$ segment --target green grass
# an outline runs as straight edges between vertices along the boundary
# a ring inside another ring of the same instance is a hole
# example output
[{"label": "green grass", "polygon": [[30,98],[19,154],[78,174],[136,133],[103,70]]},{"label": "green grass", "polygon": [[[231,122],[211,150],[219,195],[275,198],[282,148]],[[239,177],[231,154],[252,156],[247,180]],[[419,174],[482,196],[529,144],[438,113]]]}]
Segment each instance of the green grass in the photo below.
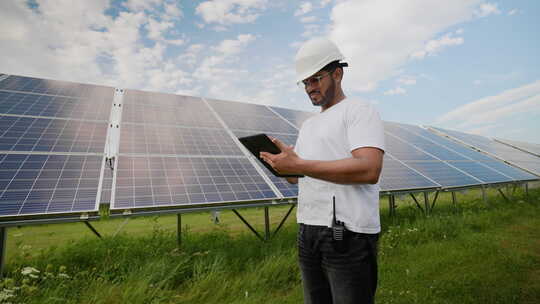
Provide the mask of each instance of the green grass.
[{"label": "green grass", "polygon": [[[291,218],[271,242],[261,242],[230,212],[223,211],[220,225],[211,224],[209,213],[183,215],[183,242],[180,250],[176,245],[176,216],[168,216],[137,218],[130,220],[117,235],[113,236],[123,220],[105,220],[92,223],[105,237],[100,241],[82,224],[61,224],[8,229],[8,260],[5,279],[1,282],[0,304],[5,296],[11,303],[302,303],[301,282],[296,259],[296,225]],[[397,217],[388,217],[386,208],[382,207],[383,230],[379,250],[380,276],[377,303],[540,303],[540,189],[530,190],[530,202],[526,202],[522,192],[518,190],[511,202],[507,202],[490,189],[488,205],[484,203],[478,190],[458,195],[458,203],[455,209],[448,194],[441,195],[433,212],[426,217],[417,209],[410,198],[404,197],[398,200]],[[263,209],[246,209],[241,212],[262,231]],[[274,227],[287,210],[287,206],[270,209]],[[20,273],[26,267],[33,267],[41,272],[32,275]]]}]

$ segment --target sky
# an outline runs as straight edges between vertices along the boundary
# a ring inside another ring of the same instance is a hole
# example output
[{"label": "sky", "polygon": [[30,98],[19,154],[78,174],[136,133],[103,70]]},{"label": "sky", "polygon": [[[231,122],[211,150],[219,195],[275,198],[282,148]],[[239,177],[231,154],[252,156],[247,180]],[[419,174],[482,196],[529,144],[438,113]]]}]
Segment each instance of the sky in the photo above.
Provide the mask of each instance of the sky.
[{"label": "sky", "polygon": [[311,38],[324,36],[335,42],[344,54],[349,65],[345,70],[343,85],[346,97],[361,99],[374,104],[384,120],[420,125],[435,126],[498,138],[540,143],[540,0],[495,1],[473,0],[322,0],[300,1],[270,0],[114,0],[73,1],[69,0],[1,0],[0,5],[0,73],[69,81],[269,105],[309,111],[318,111],[295,82],[294,57],[301,44]]}]

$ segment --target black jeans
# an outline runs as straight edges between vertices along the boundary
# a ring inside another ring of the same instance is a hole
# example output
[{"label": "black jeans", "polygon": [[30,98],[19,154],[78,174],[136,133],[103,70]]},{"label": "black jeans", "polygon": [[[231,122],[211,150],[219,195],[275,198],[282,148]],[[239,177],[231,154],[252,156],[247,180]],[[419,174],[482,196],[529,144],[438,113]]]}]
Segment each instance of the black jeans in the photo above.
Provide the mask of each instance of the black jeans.
[{"label": "black jeans", "polygon": [[303,280],[304,294],[304,303],[309,304],[356,304],[373,303],[377,285],[377,250],[378,234],[370,234],[356,233],[348,231],[345,237],[347,244],[347,251],[340,253],[335,251],[332,245],[332,232],[331,228],[320,226],[315,226],[300,224],[298,236],[298,245],[299,263]]}]

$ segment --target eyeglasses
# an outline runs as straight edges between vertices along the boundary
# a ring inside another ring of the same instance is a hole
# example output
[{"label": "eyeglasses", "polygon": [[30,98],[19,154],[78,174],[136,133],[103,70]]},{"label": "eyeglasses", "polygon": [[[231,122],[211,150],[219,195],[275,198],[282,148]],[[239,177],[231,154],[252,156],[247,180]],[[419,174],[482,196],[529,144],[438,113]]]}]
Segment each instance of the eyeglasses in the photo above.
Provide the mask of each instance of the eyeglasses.
[{"label": "eyeglasses", "polygon": [[298,82],[298,86],[301,88],[307,88],[305,87],[316,85],[314,84],[320,85],[321,79],[333,73],[331,72],[329,72],[323,75],[315,76],[314,76],[301,81],[302,82]]}]

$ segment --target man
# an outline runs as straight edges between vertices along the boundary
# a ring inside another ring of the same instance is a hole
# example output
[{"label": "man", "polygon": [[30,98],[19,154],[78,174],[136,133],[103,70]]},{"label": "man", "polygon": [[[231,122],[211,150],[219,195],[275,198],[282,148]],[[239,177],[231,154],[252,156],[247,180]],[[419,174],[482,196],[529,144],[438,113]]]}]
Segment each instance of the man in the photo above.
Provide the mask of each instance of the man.
[{"label": "man", "polygon": [[347,99],[342,89],[341,84],[346,64],[339,61],[345,59],[335,44],[326,39],[318,38],[306,42],[299,50],[296,56],[297,81],[303,86],[313,105],[321,107],[321,112],[305,121],[301,127],[295,147],[285,145],[276,138],[271,139],[281,150],[280,154],[261,153],[261,157],[280,173],[305,175],[305,178],[288,178],[289,183],[299,183],[297,220],[300,225],[298,239],[299,261],[303,282],[305,303],[373,303],[377,284],[377,243],[380,230],[378,181],[382,167],[384,148],[384,136],[383,125],[377,112],[369,103],[353,99]]}]

